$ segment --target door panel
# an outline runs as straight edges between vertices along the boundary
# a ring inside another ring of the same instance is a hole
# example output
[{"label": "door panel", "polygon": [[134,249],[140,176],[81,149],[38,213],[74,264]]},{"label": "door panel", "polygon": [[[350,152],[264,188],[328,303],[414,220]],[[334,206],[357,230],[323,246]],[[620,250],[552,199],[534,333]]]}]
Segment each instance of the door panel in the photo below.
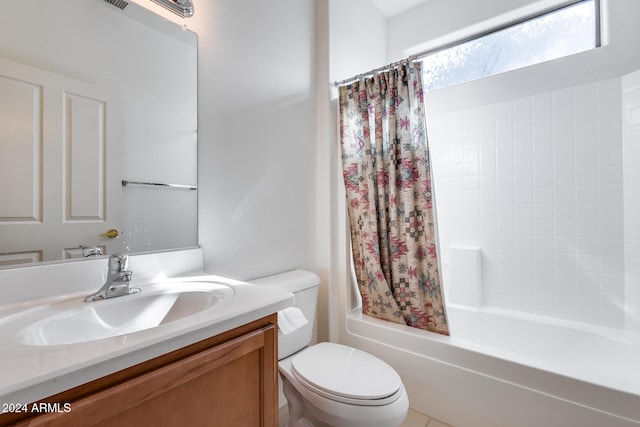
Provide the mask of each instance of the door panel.
[{"label": "door panel", "polygon": [[65,199],[65,221],[71,222],[91,220],[98,221],[107,219],[104,200],[106,184],[105,163],[105,116],[106,104],[103,100],[87,98],[65,92],[65,127],[64,132],[66,156],[67,162],[64,170],[66,186]]},{"label": "door panel", "polygon": [[0,223],[26,222],[35,223],[42,221],[42,181],[41,177],[42,161],[42,122],[41,118],[42,98],[42,85],[23,81],[4,75],[0,75],[0,153]]}]

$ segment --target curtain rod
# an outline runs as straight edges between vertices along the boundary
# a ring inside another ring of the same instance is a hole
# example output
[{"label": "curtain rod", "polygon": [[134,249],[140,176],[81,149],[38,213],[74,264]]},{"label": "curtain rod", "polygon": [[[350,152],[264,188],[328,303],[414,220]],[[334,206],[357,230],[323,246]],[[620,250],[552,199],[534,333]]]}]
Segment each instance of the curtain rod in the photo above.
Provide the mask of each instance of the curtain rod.
[{"label": "curtain rod", "polygon": [[342,86],[357,80],[363,77],[367,77],[379,72],[383,71],[388,70],[400,64],[414,61],[414,60],[418,59],[418,55],[413,55],[398,61],[389,64],[385,66],[374,69],[368,72],[359,74],[350,78],[340,81],[335,81],[334,85],[337,87]]}]

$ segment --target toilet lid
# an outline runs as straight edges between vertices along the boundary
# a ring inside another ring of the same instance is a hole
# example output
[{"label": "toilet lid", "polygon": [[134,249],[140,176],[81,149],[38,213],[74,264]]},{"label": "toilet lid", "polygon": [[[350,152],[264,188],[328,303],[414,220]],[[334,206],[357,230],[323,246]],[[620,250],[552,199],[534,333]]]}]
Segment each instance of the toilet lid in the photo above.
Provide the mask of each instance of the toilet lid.
[{"label": "toilet lid", "polygon": [[303,383],[331,398],[341,398],[361,400],[370,400],[383,399],[397,393],[402,384],[400,377],[389,365],[374,356],[354,348],[334,343],[320,343],[301,352],[293,358],[291,363],[293,372]]}]

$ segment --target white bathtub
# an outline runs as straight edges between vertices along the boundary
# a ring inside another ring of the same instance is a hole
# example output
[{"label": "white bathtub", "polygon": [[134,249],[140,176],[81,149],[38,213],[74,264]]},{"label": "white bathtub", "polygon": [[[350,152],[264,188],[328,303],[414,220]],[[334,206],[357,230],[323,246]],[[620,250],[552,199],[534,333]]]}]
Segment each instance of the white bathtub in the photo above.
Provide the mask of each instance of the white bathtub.
[{"label": "white bathtub", "polygon": [[446,337],[375,319],[356,313],[347,316],[346,331],[342,341],[376,355],[391,364],[400,374],[409,393],[412,408],[458,427],[616,427],[640,425],[640,336],[613,329],[594,327],[582,324],[489,309],[469,310],[459,306],[448,306],[451,336]]}]

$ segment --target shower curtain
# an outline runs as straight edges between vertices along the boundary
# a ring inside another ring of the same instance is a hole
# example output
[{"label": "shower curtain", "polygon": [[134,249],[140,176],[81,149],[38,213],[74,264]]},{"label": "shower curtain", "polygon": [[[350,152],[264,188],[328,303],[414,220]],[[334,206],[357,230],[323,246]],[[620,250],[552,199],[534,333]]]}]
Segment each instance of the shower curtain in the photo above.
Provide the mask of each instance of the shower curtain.
[{"label": "shower curtain", "polygon": [[362,298],[362,310],[364,314],[426,330],[448,335],[448,327],[438,267],[433,219],[432,188],[424,109],[421,64],[412,62],[397,65],[339,88],[340,132],[343,174],[347,198],[351,234],[353,259],[358,287]]}]

